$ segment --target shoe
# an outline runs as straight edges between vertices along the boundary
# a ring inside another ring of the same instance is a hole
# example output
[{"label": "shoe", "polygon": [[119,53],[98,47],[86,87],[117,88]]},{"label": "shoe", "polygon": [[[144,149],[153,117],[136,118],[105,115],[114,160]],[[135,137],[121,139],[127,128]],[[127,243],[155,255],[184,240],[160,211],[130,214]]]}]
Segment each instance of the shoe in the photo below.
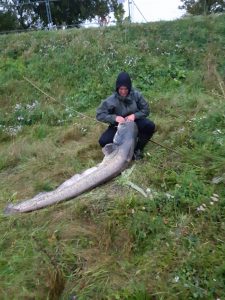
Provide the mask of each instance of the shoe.
[{"label": "shoe", "polygon": [[143,157],[143,154],[140,149],[137,149],[136,151],[135,149],[132,160],[139,160],[143,159],[144,155]]}]

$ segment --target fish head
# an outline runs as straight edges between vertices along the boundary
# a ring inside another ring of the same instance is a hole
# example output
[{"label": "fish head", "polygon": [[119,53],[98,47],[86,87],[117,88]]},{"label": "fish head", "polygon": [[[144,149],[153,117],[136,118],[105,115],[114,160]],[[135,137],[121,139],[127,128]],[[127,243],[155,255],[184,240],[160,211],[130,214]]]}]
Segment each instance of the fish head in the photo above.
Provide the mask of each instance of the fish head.
[{"label": "fish head", "polygon": [[138,132],[136,123],[132,121],[126,121],[128,122],[120,123],[118,126],[118,128],[113,140],[114,144],[118,145],[119,146],[126,142],[126,141],[135,140],[136,142],[137,134]]}]

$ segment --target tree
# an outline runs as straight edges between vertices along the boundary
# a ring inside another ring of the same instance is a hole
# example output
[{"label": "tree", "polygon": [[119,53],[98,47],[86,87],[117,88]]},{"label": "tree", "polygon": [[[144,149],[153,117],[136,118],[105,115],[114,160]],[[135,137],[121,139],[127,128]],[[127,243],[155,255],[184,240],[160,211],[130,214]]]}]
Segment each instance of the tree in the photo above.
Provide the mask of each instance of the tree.
[{"label": "tree", "polygon": [[[121,11],[122,5],[117,2],[117,0],[55,0],[53,1],[49,0],[51,12],[52,20],[54,25],[59,25],[64,24],[78,26],[85,20],[90,20],[96,17],[105,18],[110,12],[117,11]],[[42,22],[46,25],[48,25],[48,20],[46,12],[46,5],[44,1],[39,2],[34,0],[19,0],[19,12],[21,23],[23,27],[33,25],[38,22]],[[31,22],[32,19],[35,22]]]},{"label": "tree", "polygon": [[3,10],[1,13],[0,11],[0,31],[6,31],[16,29],[19,27],[18,19],[17,19],[16,15],[9,11],[4,12]]},{"label": "tree", "polygon": [[21,25],[24,29],[32,28],[36,28],[40,26],[38,25],[41,24],[41,20],[38,14],[37,8],[38,6],[38,4],[33,2],[25,2],[23,3],[19,3],[18,7],[17,5],[18,17],[19,21]]},{"label": "tree", "polygon": [[123,2],[125,1],[121,0],[120,1],[116,0],[112,0],[111,3],[111,8],[114,13],[115,18],[117,22],[117,24],[121,24],[123,22],[125,11],[123,7]]},{"label": "tree", "polygon": [[198,15],[209,14],[213,13],[224,12],[225,10],[225,1],[223,0],[182,0],[180,1],[184,4],[180,6],[179,5],[179,9],[184,9],[189,13],[193,15]]},{"label": "tree", "polygon": [[[124,14],[123,5],[116,0],[49,0],[52,21],[54,25],[60,25],[65,24],[79,27],[82,22],[93,19],[97,16],[100,19],[105,19],[112,12],[114,12],[117,22],[121,22]],[[17,24],[20,24],[23,29],[33,28],[37,28],[41,26],[47,26],[49,22],[46,11],[46,4],[45,0],[1,0],[1,3],[4,3],[4,12],[8,14],[4,16],[4,23],[2,17],[2,24],[5,23],[8,16],[8,28],[16,28],[15,19],[17,19]]]},{"label": "tree", "polygon": [[0,9],[1,9],[0,14],[0,31],[5,31],[10,30],[17,29],[19,28],[19,24],[16,11],[14,8],[14,4],[12,1],[8,0],[1,0]]}]

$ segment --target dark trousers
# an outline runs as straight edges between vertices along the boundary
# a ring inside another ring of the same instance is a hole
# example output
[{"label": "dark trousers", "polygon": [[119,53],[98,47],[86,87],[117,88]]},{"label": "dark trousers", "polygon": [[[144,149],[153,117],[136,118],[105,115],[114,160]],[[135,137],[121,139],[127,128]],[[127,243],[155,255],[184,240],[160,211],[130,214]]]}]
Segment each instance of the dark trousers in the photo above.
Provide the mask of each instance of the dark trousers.
[{"label": "dark trousers", "polygon": [[[138,141],[136,146],[136,150],[138,149],[142,150],[151,138],[153,136],[155,129],[155,125],[151,120],[144,118],[143,119],[139,119],[135,121],[137,125],[138,129]],[[107,129],[101,136],[99,140],[99,143],[101,147],[104,147],[105,145],[113,142],[114,135],[116,134],[117,128],[116,126],[110,125]]]}]

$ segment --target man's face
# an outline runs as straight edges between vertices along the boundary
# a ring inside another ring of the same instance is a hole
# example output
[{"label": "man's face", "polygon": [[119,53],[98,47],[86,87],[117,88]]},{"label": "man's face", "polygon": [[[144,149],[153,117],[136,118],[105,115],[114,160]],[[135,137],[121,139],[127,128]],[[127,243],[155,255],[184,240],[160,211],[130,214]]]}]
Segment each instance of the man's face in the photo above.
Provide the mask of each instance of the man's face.
[{"label": "man's face", "polygon": [[120,96],[125,97],[127,96],[129,91],[127,87],[123,86],[121,86],[120,88],[119,86],[118,92]]}]

